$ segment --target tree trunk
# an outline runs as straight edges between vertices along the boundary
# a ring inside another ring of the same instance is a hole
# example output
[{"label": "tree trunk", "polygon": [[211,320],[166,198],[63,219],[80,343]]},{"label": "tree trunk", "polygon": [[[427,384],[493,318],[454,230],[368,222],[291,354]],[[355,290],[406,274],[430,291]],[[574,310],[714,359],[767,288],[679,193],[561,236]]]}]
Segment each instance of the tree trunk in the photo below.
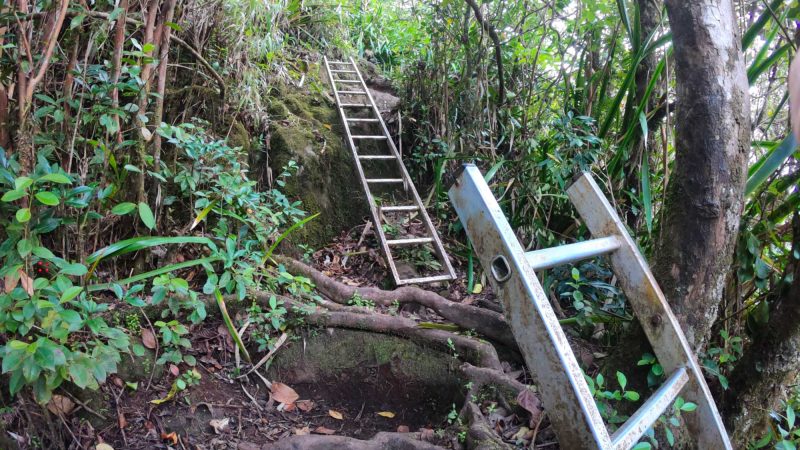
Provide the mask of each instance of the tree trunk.
[{"label": "tree trunk", "polygon": [[[785,273],[793,276],[793,281],[780,292],[770,315],[770,321],[763,334],[757,336],[745,355],[737,365],[731,377],[731,398],[726,399],[726,417],[735,442],[743,443],[761,436],[769,420],[769,412],[778,409],[781,401],[786,398],[786,386],[793,384],[800,371],[800,261],[790,255],[790,260]],[[796,253],[800,250],[800,214],[795,214],[793,222],[794,229],[792,250]]]},{"label": "tree trunk", "polygon": [[675,169],[671,176],[665,203],[666,213],[657,245],[654,272],[682,326],[689,342],[695,348],[701,347],[717,315],[737,236],[742,208],[747,158],[750,144],[749,93],[737,24],[731,0],[665,0],[673,36],[677,93]]}]

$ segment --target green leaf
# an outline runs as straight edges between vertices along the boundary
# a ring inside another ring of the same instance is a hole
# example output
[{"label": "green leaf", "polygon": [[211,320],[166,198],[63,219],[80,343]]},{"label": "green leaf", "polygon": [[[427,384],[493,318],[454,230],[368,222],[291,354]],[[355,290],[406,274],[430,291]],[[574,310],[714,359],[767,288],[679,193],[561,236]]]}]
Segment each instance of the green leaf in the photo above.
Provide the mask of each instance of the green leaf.
[{"label": "green leaf", "polygon": [[22,239],[17,242],[17,250],[20,256],[24,258],[28,256],[32,252],[33,248],[33,242],[29,239]]},{"label": "green leaf", "polygon": [[75,362],[69,366],[69,374],[74,384],[80,388],[83,389],[87,388],[94,381],[91,372],[88,367],[80,362]]},{"label": "green leaf", "polygon": [[627,383],[627,379],[625,375],[621,372],[617,371],[616,374],[617,380],[619,384],[621,389],[624,391],[626,387]]},{"label": "green leaf", "polygon": [[682,406],[681,404],[680,410],[686,412],[691,412],[696,410],[698,405],[692,402],[685,402]]},{"label": "green leaf", "polygon": [[148,204],[143,202],[139,202],[138,207],[139,215],[142,221],[150,230],[154,229],[155,225],[155,219],[152,211]]},{"label": "green leaf", "polygon": [[125,215],[136,209],[136,204],[129,202],[124,202],[116,205],[112,208],[111,212],[116,215]]},{"label": "green leaf", "polygon": [[23,197],[27,195],[27,193],[23,190],[12,190],[5,193],[0,200],[4,202],[11,202]]},{"label": "green leaf", "polygon": [[60,298],[59,303],[63,304],[73,299],[79,295],[83,289],[81,286],[73,286],[64,291]]},{"label": "green leaf", "polygon": [[70,22],[69,30],[70,29],[71,30],[76,28],[80,26],[83,22],[86,17],[86,14],[80,14],[75,16],[74,16]]},{"label": "green leaf", "polygon": [[224,299],[219,289],[215,289],[215,296],[217,304],[230,335],[233,339],[246,361],[251,362],[250,356],[234,324],[227,310]]},{"label": "green leaf", "polygon": [[71,184],[71,180],[66,175],[58,173],[50,173],[52,174],[47,174],[40,177],[36,180],[36,183],[47,182],[51,182],[59,184]]},{"label": "green leaf", "polygon": [[634,446],[631,450],[650,450],[652,449],[652,445],[648,442],[640,442]]},{"label": "green leaf", "polygon": [[24,190],[31,186],[33,184],[33,180],[30,178],[26,176],[20,176],[22,177],[17,177],[14,181],[16,190]]},{"label": "green leaf", "polygon": [[35,197],[36,199],[43,204],[50,206],[55,206],[60,203],[59,196],[52,192],[46,191],[36,192]]},{"label": "green leaf", "polygon": [[28,222],[31,218],[31,213],[29,208],[21,208],[23,209],[19,209],[16,213],[15,216],[18,222],[23,223],[24,223]]},{"label": "green leaf", "polygon": [[77,263],[69,263],[61,267],[60,273],[66,275],[78,276],[82,276],[88,273],[88,269],[83,264]]},{"label": "green leaf", "polygon": [[758,168],[755,172],[750,175],[747,181],[745,189],[745,194],[750,195],[767,179],[784,164],[782,163],[793,154],[797,147],[797,142],[793,133],[790,133],[779,145],[775,147],[766,154],[755,164]]},{"label": "green leaf", "polygon": [[640,394],[639,396],[638,392],[632,391],[625,391],[624,396],[627,400],[632,401],[638,401],[640,398]]}]

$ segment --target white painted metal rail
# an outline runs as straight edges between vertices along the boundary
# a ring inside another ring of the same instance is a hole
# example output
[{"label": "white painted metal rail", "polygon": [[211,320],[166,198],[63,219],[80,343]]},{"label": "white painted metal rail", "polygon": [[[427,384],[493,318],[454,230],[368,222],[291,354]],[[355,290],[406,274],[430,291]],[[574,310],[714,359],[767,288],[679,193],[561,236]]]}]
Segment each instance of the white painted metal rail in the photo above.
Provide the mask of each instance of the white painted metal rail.
[{"label": "white painted metal rail", "polygon": [[[665,298],[632,238],[590,174],[583,172],[566,192],[595,239],[579,243],[526,253],[477,167],[466,164],[449,191],[450,198],[496,293],[503,303],[505,314],[528,367],[534,373],[539,393],[563,449],[625,450],[633,447],[679,395],[698,405],[697,411],[683,415],[700,449],[728,450],[733,448],[698,364]],[[595,403],[580,367],[535,272],[607,254],[620,285],[640,322],[667,376],[666,381],[613,435],[609,433]]]},{"label": "white painted metal rail", "polygon": [[[345,133],[346,142],[352,153],[357,172],[368,201],[376,235],[396,285],[417,284],[451,280],[455,278],[455,272],[442,244],[441,240],[414,186],[397,149],[363,78],[352,58],[347,61],[330,61],[324,57],[325,68],[332,87],[334,96]],[[431,245],[444,273],[413,278],[401,278],[392,251],[392,247],[406,247],[416,245]],[[426,236],[416,236],[399,239],[387,239],[383,226],[383,214],[388,212],[413,214],[417,214],[425,225]],[[372,191],[379,186],[386,188],[394,188],[410,197],[413,205],[379,205]],[[381,161],[396,161],[395,170],[399,177],[374,178],[365,176],[365,165]],[[359,145],[363,142],[369,142],[375,145],[381,145],[387,151],[383,154],[359,154]],[[378,134],[352,133],[352,126],[373,123],[379,127]],[[355,117],[353,111],[367,112],[372,117]]]}]

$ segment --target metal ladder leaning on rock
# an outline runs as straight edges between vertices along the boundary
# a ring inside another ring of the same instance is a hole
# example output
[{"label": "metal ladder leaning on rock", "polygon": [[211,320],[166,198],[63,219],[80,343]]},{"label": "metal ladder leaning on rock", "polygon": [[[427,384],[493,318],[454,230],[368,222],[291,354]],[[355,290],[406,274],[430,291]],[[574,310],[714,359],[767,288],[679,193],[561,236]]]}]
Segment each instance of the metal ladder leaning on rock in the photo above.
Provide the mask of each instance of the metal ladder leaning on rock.
[{"label": "metal ladder leaning on rock", "polygon": [[[334,96],[345,133],[346,142],[352,153],[359,178],[367,198],[377,238],[396,285],[417,284],[451,280],[455,278],[455,273],[437,232],[413,184],[377,107],[354,61],[329,61],[325,56],[324,61],[327,76],[331,84]],[[431,245],[442,268],[442,273],[431,276],[401,278],[392,251],[395,247]],[[424,225],[426,236],[388,239],[383,227],[385,214],[418,214]],[[395,188],[396,193],[402,193],[409,200],[404,204],[384,204],[376,199],[374,192],[378,188]],[[365,174],[381,164],[394,170],[400,175],[394,178],[370,177]],[[370,154],[361,151],[360,147],[369,147],[381,142],[383,152]],[[354,134],[353,128],[370,128],[377,131]]]},{"label": "metal ladder leaning on rock", "polygon": [[[631,449],[680,394],[698,405],[696,411],[683,415],[699,449],[720,450],[733,448],[700,368],[678,323],[645,260],[615,211],[589,173],[580,174],[566,192],[594,239],[547,249],[525,252],[480,172],[474,165],[465,165],[449,191],[449,196],[498,298],[502,300],[505,314],[528,367],[533,373],[541,397],[562,449]],[[666,375],[665,381],[641,407],[613,435],[608,432],[579,365],[535,272],[608,254],[615,275],[643,328]]]}]

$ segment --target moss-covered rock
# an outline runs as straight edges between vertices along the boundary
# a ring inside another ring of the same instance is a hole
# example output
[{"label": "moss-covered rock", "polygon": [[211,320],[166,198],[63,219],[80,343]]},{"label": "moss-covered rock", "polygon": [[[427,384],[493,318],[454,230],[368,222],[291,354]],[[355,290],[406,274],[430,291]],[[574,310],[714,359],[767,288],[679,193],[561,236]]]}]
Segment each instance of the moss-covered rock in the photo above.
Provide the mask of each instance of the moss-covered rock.
[{"label": "moss-covered rock", "polygon": [[326,245],[336,235],[359,224],[368,213],[368,207],[359,183],[350,151],[344,144],[342,127],[335,107],[321,95],[305,91],[291,91],[284,88],[277,90],[270,103],[269,112],[273,114],[269,145],[269,165],[275,175],[292,159],[301,167],[298,173],[289,180],[284,190],[287,195],[301,199],[305,210],[312,214],[321,212],[319,217],[291,235],[291,243],[303,243],[315,248]]}]

